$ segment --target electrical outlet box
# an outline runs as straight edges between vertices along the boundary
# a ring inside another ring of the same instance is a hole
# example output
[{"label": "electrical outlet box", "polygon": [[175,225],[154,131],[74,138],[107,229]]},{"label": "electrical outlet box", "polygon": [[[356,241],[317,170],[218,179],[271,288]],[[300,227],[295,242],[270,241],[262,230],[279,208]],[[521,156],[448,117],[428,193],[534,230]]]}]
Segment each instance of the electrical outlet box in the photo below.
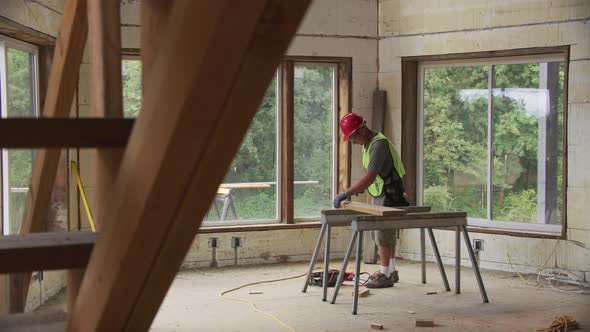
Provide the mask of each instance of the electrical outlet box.
[{"label": "electrical outlet box", "polygon": [[241,238],[239,237],[232,237],[231,242],[231,246],[232,248],[236,248],[241,247],[243,242]]},{"label": "electrical outlet box", "polygon": [[484,240],[482,239],[473,239],[473,246],[474,250],[479,251],[484,251]]},{"label": "electrical outlet box", "polygon": [[211,248],[219,248],[219,239],[216,237],[210,237],[208,241],[208,247]]}]

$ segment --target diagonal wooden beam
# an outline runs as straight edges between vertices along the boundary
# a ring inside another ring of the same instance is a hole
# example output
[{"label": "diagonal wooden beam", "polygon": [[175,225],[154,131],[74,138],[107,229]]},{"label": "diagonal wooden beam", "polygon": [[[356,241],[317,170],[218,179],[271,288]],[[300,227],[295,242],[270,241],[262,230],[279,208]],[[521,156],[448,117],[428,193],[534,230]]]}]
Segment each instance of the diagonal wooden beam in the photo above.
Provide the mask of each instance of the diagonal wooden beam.
[{"label": "diagonal wooden beam", "polygon": [[[64,12],[62,18],[62,22],[56,43],[42,117],[67,117],[70,111],[74,95],[87,34],[86,0],[66,0],[64,4]],[[44,230],[49,209],[51,194],[54,185],[61,152],[61,149],[44,149],[36,152],[33,164],[30,189],[27,195],[24,215],[20,233],[38,232]],[[27,273],[16,276],[11,276],[11,312],[23,312],[26,301],[31,275]]]},{"label": "diagonal wooden beam", "polygon": [[194,237],[194,229],[198,227],[262,99],[275,70],[308,6],[310,1],[293,0],[211,1],[177,0],[172,5],[167,26],[161,34],[161,46],[150,71],[150,79],[143,82],[146,91],[143,110],[136,122],[128,144],[107,211],[109,221],[98,239],[69,323],[69,331],[104,330],[147,330]]},{"label": "diagonal wooden beam", "polygon": [[[119,0],[89,0],[88,12],[89,55],[90,65],[90,97],[91,113],[98,117],[105,118],[123,118],[121,59],[121,48],[120,5]],[[96,193],[95,216],[97,230],[101,230],[104,223],[105,197],[109,194],[122,158],[123,149],[101,149],[95,151],[96,175]],[[68,270],[67,281],[67,297],[68,311],[72,311],[85,271],[81,269]]]}]

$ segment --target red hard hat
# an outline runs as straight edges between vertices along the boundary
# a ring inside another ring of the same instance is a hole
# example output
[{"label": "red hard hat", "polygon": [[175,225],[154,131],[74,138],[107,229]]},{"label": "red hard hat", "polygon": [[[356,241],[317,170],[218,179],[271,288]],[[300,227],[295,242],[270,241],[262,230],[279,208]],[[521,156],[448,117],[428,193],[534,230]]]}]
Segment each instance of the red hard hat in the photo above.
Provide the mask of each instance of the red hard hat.
[{"label": "red hard hat", "polygon": [[340,128],[344,136],[344,141],[347,141],[351,135],[364,125],[365,118],[353,112],[354,113],[349,113],[342,117],[340,121]]}]

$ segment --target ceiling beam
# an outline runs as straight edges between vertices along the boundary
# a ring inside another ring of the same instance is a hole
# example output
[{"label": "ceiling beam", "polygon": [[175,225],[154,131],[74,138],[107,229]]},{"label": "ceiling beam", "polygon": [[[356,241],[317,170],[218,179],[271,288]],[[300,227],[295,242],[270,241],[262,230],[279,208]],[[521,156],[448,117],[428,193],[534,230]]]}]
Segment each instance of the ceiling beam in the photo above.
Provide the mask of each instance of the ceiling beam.
[{"label": "ceiling beam", "polygon": [[274,74],[280,60],[295,33],[310,1],[293,0],[211,1],[177,0],[172,4],[165,29],[160,34],[161,40],[148,79],[144,81],[145,94],[144,107],[137,120],[126,149],[114,189],[106,211],[109,220],[98,238],[69,323],[69,331],[104,330],[147,330],[159,307],[194,238],[194,230],[198,228],[238,148]]}]

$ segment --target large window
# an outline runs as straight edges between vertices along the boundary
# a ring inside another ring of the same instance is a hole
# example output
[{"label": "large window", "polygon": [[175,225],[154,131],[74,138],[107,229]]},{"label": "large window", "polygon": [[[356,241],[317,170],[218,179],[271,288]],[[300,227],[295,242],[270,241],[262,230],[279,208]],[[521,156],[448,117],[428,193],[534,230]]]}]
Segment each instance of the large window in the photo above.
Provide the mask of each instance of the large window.
[{"label": "large window", "polygon": [[563,143],[564,137],[563,108],[564,55],[516,58],[466,63],[425,63],[420,67],[421,97],[419,160],[420,170],[418,187],[419,200],[437,210],[456,210],[467,211],[471,225],[518,229],[560,232],[563,208]]},{"label": "large window", "polygon": [[[5,37],[0,35],[0,96],[1,114],[2,118],[19,117],[36,117],[39,108],[37,84],[37,59],[38,53],[37,48],[31,45]],[[33,150],[17,149],[3,149],[1,157],[2,171],[2,208],[3,234],[13,234],[19,231],[24,212],[26,196],[30,183],[33,155]],[[26,135],[30,133],[22,133]]]},{"label": "large window", "polygon": [[[283,61],[270,84],[237,154],[234,158],[212,204],[206,219],[206,225],[252,223],[285,221],[290,222],[296,219],[318,218],[322,209],[330,209],[337,179],[338,144],[336,126],[339,116],[336,112],[348,112],[349,100],[340,100],[339,90],[343,91],[343,98],[350,96],[344,90],[350,86],[347,81],[344,86],[341,80],[348,80],[350,59],[313,59],[299,58]],[[122,64],[124,117],[136,117],[141,110],[141,63],[137,57],[124,57]],[[292,174],[292,194],[286,193],[281,178],[286,173]],[[292,131],[289,136],[284,130],[286,121],[292,121]],[[285,153],[285,149],[292,150],[292,154]],[[292,72],[285,75],[286,68]],[[280,209],[292,211],[286,213]]]}]

